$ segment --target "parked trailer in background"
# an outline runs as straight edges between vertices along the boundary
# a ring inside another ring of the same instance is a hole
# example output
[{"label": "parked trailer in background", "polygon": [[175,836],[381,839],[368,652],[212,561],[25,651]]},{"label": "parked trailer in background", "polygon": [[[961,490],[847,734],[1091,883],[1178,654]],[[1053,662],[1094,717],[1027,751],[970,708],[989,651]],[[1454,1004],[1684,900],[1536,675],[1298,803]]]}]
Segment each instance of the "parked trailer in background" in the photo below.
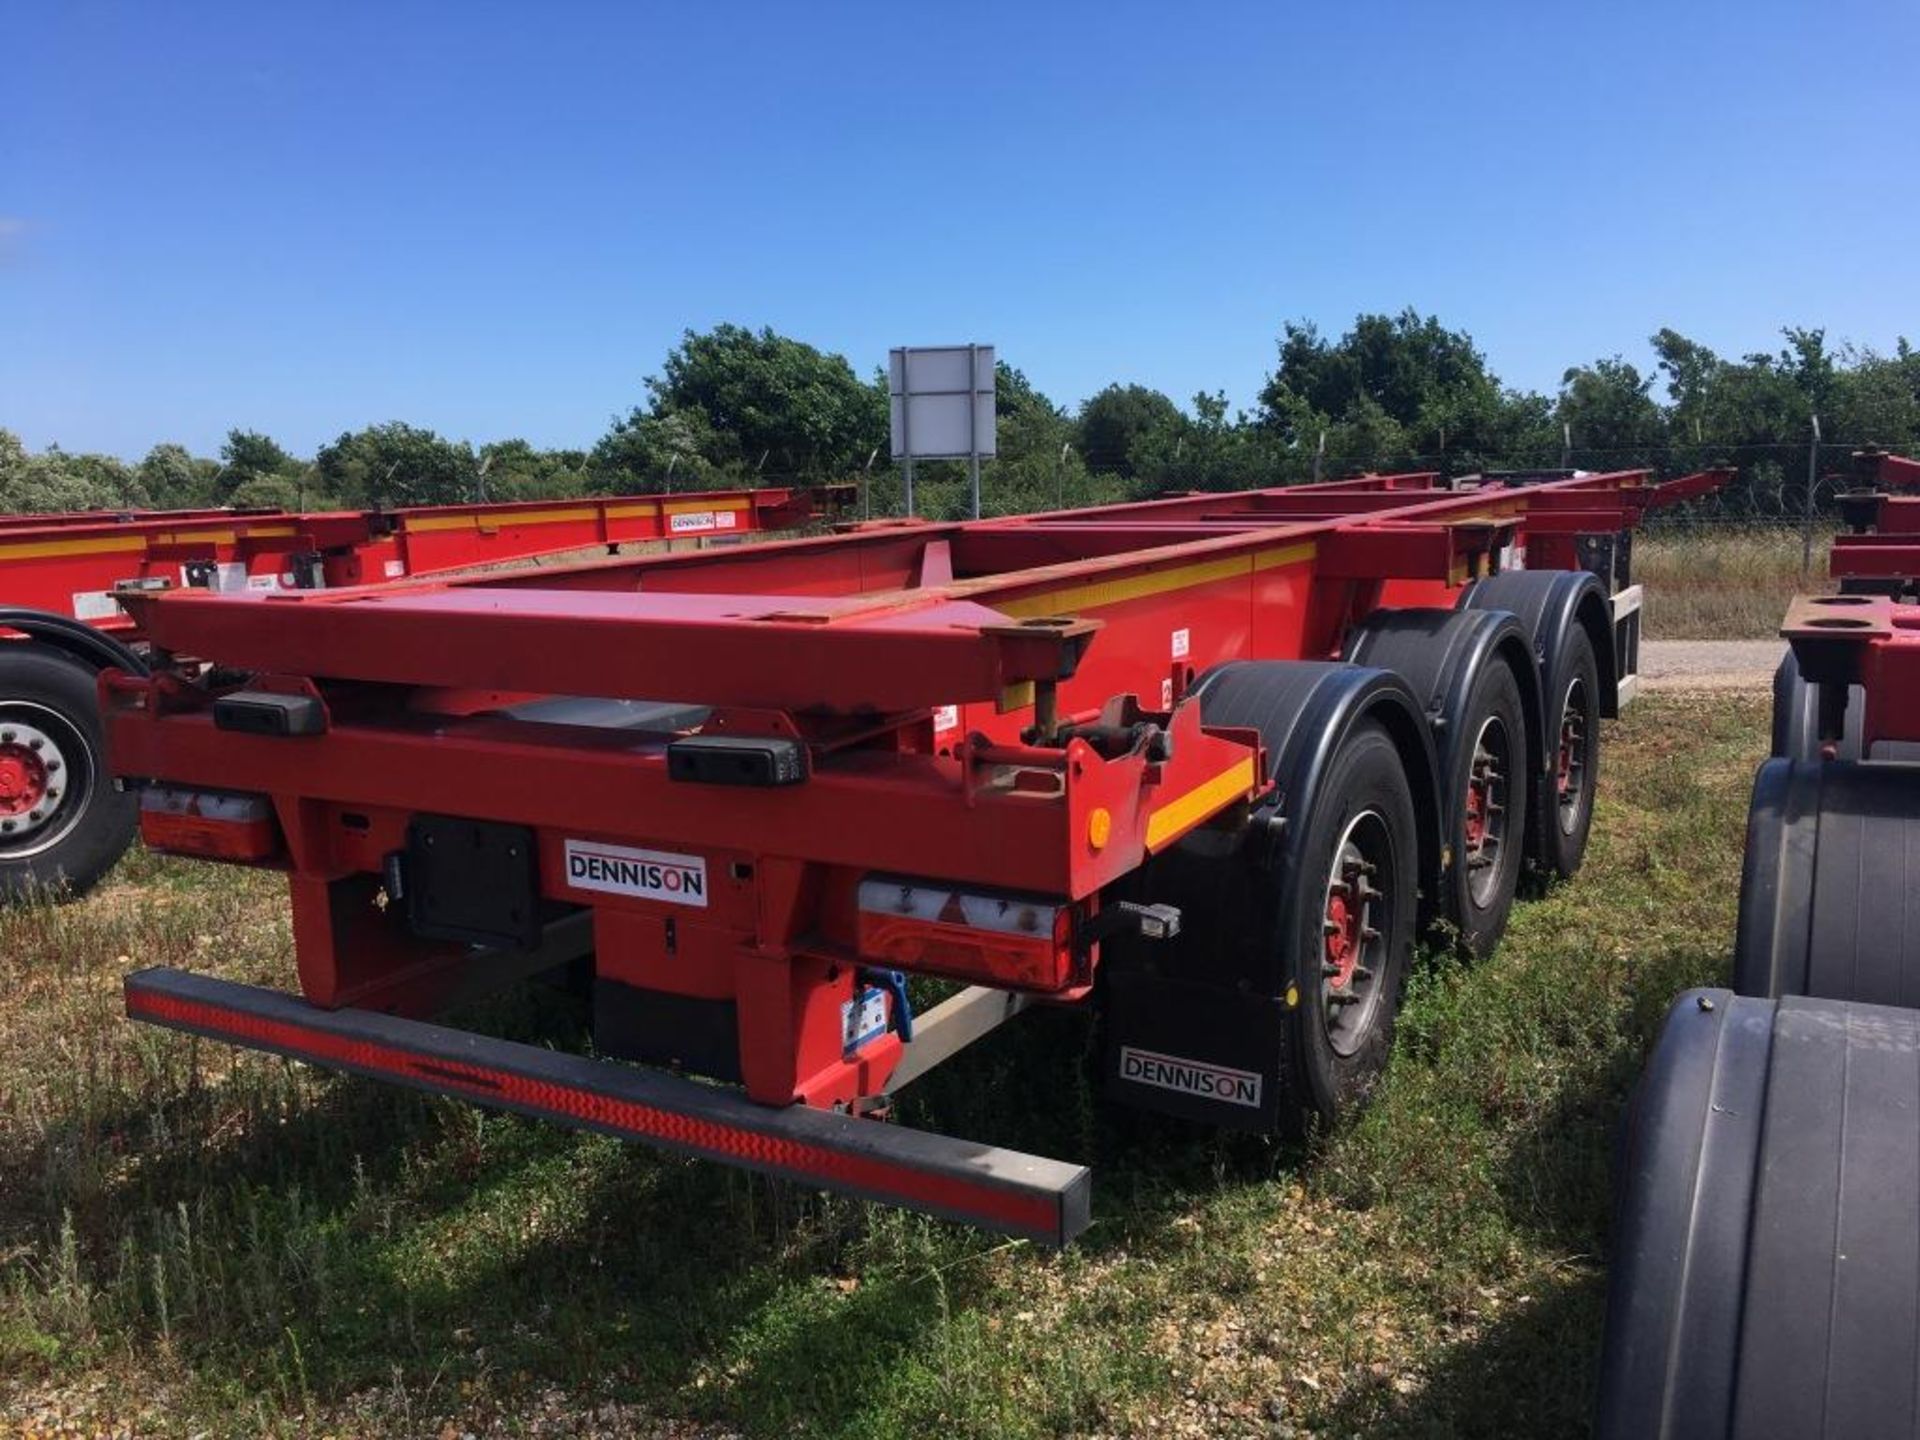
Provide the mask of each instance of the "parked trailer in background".
[{"label": "parked trailer in background", "polygon": [[0,517],[0,900],[55,886],[77,895],[95,883],[124,851],[135,829],[135,801],[108,788],[94,680],[102,669],[141,672],[145,637],[119,602],[124,593],[187,588],[223,593],[326,589],[364,585],[600,546],[737,535],[801,527],[814,517],[815,490],[763,490],[310,513],[218,509]]},{"label": "parked trailer in background", "polygon": [[[1714,490],[1722,471],[1659,484],[1630,472],[1448,490],[1429,475],[1392,476],[955,524],[887,524],[833,537],[352,591],[126,596],[157,657],[153,671],[102,675],[113,767],[135,789],[149,845],[288,872],[302,998],[169,970],[141,971],[126,986],[133,1017],[1062,1244],[1088,1223],[1085,1169],[878,1123],[893,1092],[1032,1004],[1102,1007],[1104,1088],[1117,1099],[1226,1127],[1280,1132],[1331,1119],[1364,1095],[1383,1067],[1417,934],[1442,925],[1480,951],[1499,939],[1525,856],[1549,875],[1578,869],[1592,816],[1602,720],[1633,692],[1638,616],[1627,537],[1647,508]],[[433,1023],[452,1002],[591,950],[596,1060],[534,1049]],[[915,1016],[907,977],[963,981],[960,993]]]},{"label": "parked trailer in background", "polygon": [[[1829,575],[1841,595],[1879,595],[1914,598],[1913,558],[1920,541],[1920,496],[1898,492],[1920,490],[1920,462],[1872,449],[1855,453],[1856,484],[1836,497],[1846,532],[1836,536],[1830,553]],[[1821,750],[1815,688],[1803,677],[1795,650],[1789,647],[1774,677],[1773,756],[1810,758]],[[1842,726],[1828,741],[1833,758],[1861,759],[1859,728],[1865,704],[1857,688],[1849,692]]]},{"label": "parked trailer in background", "polygon": [[[1840,593],[1795,600],[1782,627],[1792,652],[1775,685],[1774,756],[1759,767],[1750,810],[1731,991],[1694,991],[1675,1004],[1630,1111],[1603,1372],[1599,1433],[1606,1438],[1907,1436],[1920,1433],[1920,641],[1920,502],[1874,489],[1844,498],[1854,533],[1837,538],[1830,567]],[[1871,454],[1866,461],[1881,485],[1920,482],[1915,462]]]}]

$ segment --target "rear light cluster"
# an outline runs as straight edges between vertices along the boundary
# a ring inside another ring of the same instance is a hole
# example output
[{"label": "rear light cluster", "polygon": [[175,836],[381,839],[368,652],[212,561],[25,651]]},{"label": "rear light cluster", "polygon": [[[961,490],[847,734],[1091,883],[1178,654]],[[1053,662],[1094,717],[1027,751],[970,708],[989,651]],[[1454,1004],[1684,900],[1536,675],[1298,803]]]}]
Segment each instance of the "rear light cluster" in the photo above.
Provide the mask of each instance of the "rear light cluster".
[{"label": "rear light cluster", "polygon": [[941,882],[871,875],[860,883],[858,942],[862,957],[904,969],[938,973],[999,987],[1052,992],[1074,985],[1073,906],[1068,902],[1007,892],[961,891]]},{"label": "rear light cluster", "polygon": [[156,850],[236,862],[258,862],[277,857],[281,848],[277,823],[271,802],[263,795],[192,789],[155,785],[141,790],[140,826],[143,843]]}]

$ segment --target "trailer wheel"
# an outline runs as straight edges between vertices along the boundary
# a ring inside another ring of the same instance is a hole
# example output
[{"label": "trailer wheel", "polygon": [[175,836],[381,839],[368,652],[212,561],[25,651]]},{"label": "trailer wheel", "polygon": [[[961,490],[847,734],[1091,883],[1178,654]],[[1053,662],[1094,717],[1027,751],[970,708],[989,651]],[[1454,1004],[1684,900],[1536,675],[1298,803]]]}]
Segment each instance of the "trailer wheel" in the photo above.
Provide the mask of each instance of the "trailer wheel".
[{"label": "trailer wheel", "polygon": [[1434,741],[1441,783],[1443,864],[1438,883],[1424,898],[1451,933],[1444,938],[1477,957],[1490,953],[1502,935],[1526,853],[1528,821],[1542,752],[1539,673],[1527,635],[1512,613],[1489,609],[1414,608],[1377,610],[1348,635],[1342,653],[1350,663],[1378,667],[1401,677],[1423,706]]},{"label": "trailer wheel", "polygon": [[1547,695],[1549,763],[1534,809],[1534,850],[1541,868],[1551,875],[1570,879],[1580,868],[1590,833],[1600,757],[1600,688],[1598,664],[1590,638],[1582,627],[1574,626],[1565,635],[1555,694]]},{"label": "trailer wheel", "polygon": [[1509,665],[1497,662],[1483,665],[1467,704],[1470,743],[1458,746],[1449,792],[1465,798],[1449,819],[1453,863],[1448,876],[1454,892],[1450,909],[1459,926],[1461,943],[1474,957],[1489,955],[1503,933],[1515,895],[1524,851],[1524,826],[1529,794],[1527,724],[1519,686]]},{"label": "trailer wheel", "polygon": [[67,894],[83,894],[110,869],[131,842],[137,816],[133,797],[116,793],[109,786],[92,669],[52,648],[31,640],[0,644],[0,897],[11,900],[64,887]]},{"label": "trailer wheel", "polygon": [[1334,759],[1308,827],[1291,893],[1281,897],[1279,936],[1293,957],[1295,977],[1287,992],[1294,1025],[1293,1100],[1302,1117],[1328,1124],[1365,1097],[1387,1062],[1394,1022],[1407,981],[1416,922],[1417,829],[1411,792],[1399,752],[1384,728],[1371,721],[1356,727]]},{"label": "trailer wheel", "polygon": [[1184,918],[1178,935],[1154,941],[1123,933],[1103,942],[1100,971],[1104,1089],[1114,1100],[1216,1126],[1292,1136],[1333,1121],[1367,1094],[1385,1063],[1422,916],[1420,901],[1439,884],[1443,829],[1436,767],[1425,714],[1403,680],[1383,669],[1340,662],[1230,662],[1203,675],[1191,693],[1209,725],[1255,730],[1264,739],[1276,788],[1238,822],[1202,827],[1154,856],[1129,879],[1130,898],[1177,907]]}]

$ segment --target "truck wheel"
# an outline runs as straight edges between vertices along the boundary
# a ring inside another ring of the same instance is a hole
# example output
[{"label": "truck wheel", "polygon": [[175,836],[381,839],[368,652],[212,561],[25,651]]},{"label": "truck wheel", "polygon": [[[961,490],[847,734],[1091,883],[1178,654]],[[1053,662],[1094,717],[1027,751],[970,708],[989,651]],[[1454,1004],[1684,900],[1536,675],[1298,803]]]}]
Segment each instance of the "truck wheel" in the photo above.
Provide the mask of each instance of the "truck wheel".
[{"label": "truck wheel", "polygon": [[1482,666],[1466,708],[1472,743],[1458,746],[1448,793],[1465,797],[1450,818],[1449,842],[1455,861],[1449,873],[1454,894],[1450,912],[1457,917],[1461,943],[1474,957],[1489,955],[1503,933],[1514,898],[1523,857],[1529,769],[1526,717],[1519,686],[1509,665],[1497,662]]},{"label": "truck wheel", "polygon": [[112,791],[104,763],[104,745],[92,669],[50,647],[31,641],[0,643],[0,899],[13,900],[63,887],[70,896],[84,893],[110,869],[130,843],[138,816],[134,797]]},{"label": "truck wheel", "polygon": [[1281,898],[1279,938],[1291,948],[1296,979],[1289,988],[1294,1034],[1288,1049],[1296,1059],[1292,1098],[1301,1118],[1328,1124],[1365,1098],[1387,1063],[1394,1023],[1408,976],[1416,916],[1417,829],[1411,792],[1398,750],[1384,729],[1370,721],[1357,727],[1335,757],[1308,825],[1290,893]]},{"label": "truck wheel", "polygon": [[1490,953],[1503,931],[1526,854],[1528,817],[1543,755],[1539,670],[1529,636],[1513,613],[1491,608],[1413,608],[1376,611],[1348,633],[1342,652],[1347,662],[1384,669],[1402,679],[1423,708],[1439,765],[1443,859],[1438,883],[1422,890],[1449,942],[1478,957]]},{"label": "truck wheel", "polygon": [[1580,869],[1590,832],[1600,758],[1598,665],[1590,638],[1582,627],[1572,626],[1565,636],[1555,692],[1547,694],[1549,762],[1534,809],[1534,852],[1541,869],[1551,876],[1570,878]]}]

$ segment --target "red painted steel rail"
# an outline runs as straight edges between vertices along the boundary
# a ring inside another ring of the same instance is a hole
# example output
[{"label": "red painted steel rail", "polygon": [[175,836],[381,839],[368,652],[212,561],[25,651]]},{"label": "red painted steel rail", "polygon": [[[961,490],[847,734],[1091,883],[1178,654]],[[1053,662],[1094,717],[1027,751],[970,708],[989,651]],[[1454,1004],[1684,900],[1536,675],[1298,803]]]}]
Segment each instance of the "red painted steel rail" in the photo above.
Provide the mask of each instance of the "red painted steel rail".
[{"label": "red painted steel rail", "polygon": [[812,516],[812,493],[800,490],[756,490],[329,512],[221,510],[67,514],[0,518],[0,601],[77,618],[112,632],[133,628],[113,597],[117,587],[157,582],[227,590],[359,585],[606,545],[794,529]]},{"label": "red painted steel rail", "polygon": [[1854,457],[1860,486],[1840,493],[1839,505],[1850,532],[1836,536],[1829,558],[1829,574],[1837,581],[1878,582],[1891,585],[1920,576],[1920,496],[1901,492],[1920,490],[1920,461],[1874,451],[1862,451]]}]

